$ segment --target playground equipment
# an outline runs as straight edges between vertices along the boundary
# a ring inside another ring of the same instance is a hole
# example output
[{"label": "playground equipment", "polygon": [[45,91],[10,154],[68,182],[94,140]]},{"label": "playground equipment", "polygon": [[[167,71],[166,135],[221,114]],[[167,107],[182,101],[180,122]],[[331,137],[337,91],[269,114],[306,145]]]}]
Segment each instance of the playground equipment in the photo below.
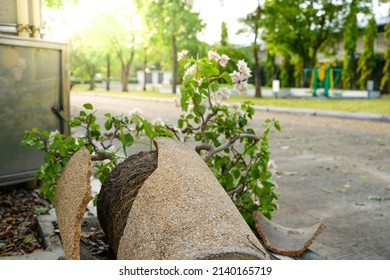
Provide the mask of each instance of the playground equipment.
[{"label": "playground equipment", "polygon": [[[321,85],[324,89],[324,96],[329,97],[329,89],[333,89],[335,83],[337,83],[340,78],[341,68],[332,67],[329,62],[317,63],[317,67],[313,68],[304,68],[304,76],[306,81],[310,82],[310,87],[313,91],[313,96],[317,96],[317,90]],[[308,73],[312,73],[310,79],[308,77]]]}]

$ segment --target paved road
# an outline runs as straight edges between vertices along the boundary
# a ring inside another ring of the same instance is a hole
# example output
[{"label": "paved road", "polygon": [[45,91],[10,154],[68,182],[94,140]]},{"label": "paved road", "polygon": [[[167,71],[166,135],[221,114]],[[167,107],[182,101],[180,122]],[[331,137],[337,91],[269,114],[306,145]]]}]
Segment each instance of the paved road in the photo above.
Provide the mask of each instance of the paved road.
[{"label": "paved road", "polygon": [[[257,112],[251,125],[259,129],[264,119],[274,117],[280,120],[283,132],[273,132],[269,143],[273,159],[278,167],[274,178],[278,184],[281,197],[278,210],[273,214],[273,220],[284,226],[293,227],[306,227],[322,221],[327,227],[310,248],[327,259],[390,259],[390,123],[343,119],[301,115]],[[172,102],[162,102],[139,100],[123,97],[112,97],[78,93],[71,93],[72,112],[79,110],[85,102],[93,103],[100,114],[111,112],[115,114],[127,113],[133,108],[140,108],[148,118],[161,117],[173,124],[180,112]]]}]

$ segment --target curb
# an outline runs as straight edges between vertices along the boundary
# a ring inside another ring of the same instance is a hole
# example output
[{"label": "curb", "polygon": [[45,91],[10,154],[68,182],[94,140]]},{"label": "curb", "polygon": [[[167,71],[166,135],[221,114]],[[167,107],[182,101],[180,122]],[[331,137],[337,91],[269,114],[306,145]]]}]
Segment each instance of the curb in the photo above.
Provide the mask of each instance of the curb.
[{"label": "curb", "polygon": [[[335,118],[349,119],[362,120],[382,122],[390,122],[390,115],[367,113],[352,112],[340,111],[334,111],[311,109],[295,108],[287,107],[265,106],[257,105],[253,106],[256,111],[261,111],[278,113],[293,114],[300,114],[312,116],[330,117]],[[171,98],[142,97],[136,96],[132,96],[120,95],[114,94],[110,95],[92,92],[76,92],[71,94],[87,96],[97,96],[105,98],[110,98],[127,99],[143,101],[148,101],[168,103],[173,103],[176,101]]]},{"label": "curb", "polygon": [[319,110],[311,109],[303,109],[297,108],[281,107],[263,106],[255,105],[254,108],[258,111],[262,111],[278,113],[300,114],[314,116],[328,117],[337,118],[349,119],[362,120],[382,122],[390,122],[390,115],[375,114],[369,113],[359,113],[355,112],[335,111]]}]

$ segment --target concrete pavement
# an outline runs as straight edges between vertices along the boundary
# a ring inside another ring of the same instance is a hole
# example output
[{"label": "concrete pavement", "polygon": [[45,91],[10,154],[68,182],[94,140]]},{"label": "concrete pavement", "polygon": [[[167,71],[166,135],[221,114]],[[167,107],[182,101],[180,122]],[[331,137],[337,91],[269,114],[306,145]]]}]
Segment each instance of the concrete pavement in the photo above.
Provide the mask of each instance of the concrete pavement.
[{"label": "concrete pavement", "polygon": [[[322,221],[327,228],[314,242],[310,248],[321,256],[330,259],[390,259],[390,117],[378,115],[265,107],[256,106],[257,111],[251,124],[255,128],[261,128],[264,119],[275,117],[281,122],[282,132],[271,132],[270,143],[271,156],[277,166],[274,179],[278,184],[280,193],[279,208],[273,215],[273,221],[287,227],[307,227]],[[127,113],[134,107],[141,108],[148,118],[162,117],[170,123],[174,123],[180,113],[180,109],[175,107],[172,99],[146,99],[122,96],[113,96],[85,93],[71,93],[72,112],[76,112],[87,102],[92,103],[101,115],[107,112],[115,114]]]}]

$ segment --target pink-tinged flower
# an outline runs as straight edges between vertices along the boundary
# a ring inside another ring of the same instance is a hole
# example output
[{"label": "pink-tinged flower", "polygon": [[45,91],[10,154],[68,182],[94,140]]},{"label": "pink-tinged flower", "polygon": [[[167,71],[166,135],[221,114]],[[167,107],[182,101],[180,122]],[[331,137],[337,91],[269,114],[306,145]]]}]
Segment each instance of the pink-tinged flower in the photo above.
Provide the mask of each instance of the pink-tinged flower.
[{"label": "pink-tinged flower", "polygon": [[218,62],[219,62],[220,65],[224,67],[224,65],[225,67],[230,59],[229,56],[228,56],[224,54],[222,55],[221,56]]},{"label": "pink-tinged flower", "polygon": [[217,52],[218,51],[209,51],[208,53],[208,57],[210,60],[214,60],[218,62],[219,61],[221,57]]},{"label": "pink-tinged flower", "polygon": [[242,75],[242,80],[244,80],[248,79],[251,75],[251,71],[248,67],[246,62],[244,60],[240,60],[237,62],[237,66],[239,71]]},{"label": "pink-tinged flower", "polygon": [[188,50],[183,50],[177,54],[178,56],[177,60],[179,61],[184,58],[184,57],[188,55]]},{"label": "pink-tinged flower", "polygon": [[241,80],[241,73],[236,71],[235,69],[230,75],[230,76],[232,79],[233,83],[239,83]]},{"label": "pink-tinged flower", "polygon": [[248,83],[245,81],[240,81],[242,82],[236,83],[234,85],[235,89],[240,93],[243,93],[247,92],[248,88]]}]

